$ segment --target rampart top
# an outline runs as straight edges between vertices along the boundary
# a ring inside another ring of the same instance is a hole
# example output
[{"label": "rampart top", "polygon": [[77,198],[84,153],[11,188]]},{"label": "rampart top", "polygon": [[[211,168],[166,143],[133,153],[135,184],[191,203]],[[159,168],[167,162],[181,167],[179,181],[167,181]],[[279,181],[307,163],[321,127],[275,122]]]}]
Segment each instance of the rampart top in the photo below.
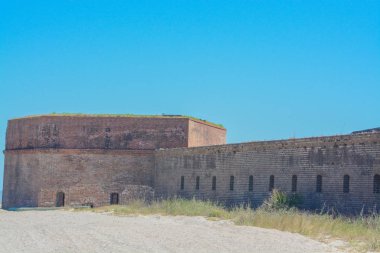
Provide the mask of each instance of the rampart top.
[{"label": "rampart top", "polygon": [[7,129],[6,150],[47,148],[74,149],[117,149],[150,150],[162,148],[191,147],[210,145],[225,144],[226,136],[226,129],[212,123],[183,116],[159,116],[107,115],[72,115],[45,115],[33,116],[9,120]]}]

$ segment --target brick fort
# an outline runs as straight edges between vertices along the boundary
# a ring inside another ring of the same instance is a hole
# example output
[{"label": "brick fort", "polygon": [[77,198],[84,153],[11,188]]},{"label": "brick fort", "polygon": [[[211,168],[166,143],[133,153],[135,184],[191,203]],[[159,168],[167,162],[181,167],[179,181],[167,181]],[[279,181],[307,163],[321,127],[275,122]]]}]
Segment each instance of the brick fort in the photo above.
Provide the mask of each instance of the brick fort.
[{"label": "brick fort", "polygon": [[155,199],[177,197],[202,199],[214,201],[227,205],[248,204],[254,207],[260,206],[270,195],[273,189],[278,189],[289,194],[297,194],[303,197],[302,208],[309,209],[322,209],[326,207],[333,207],[342,211],[354,212],[380,210],[380,129],[374,129],[336,136],[226,144],[226,129],[219,125],[190,117],[173,115],[155,116],[113,115],[53,115],[32,116],[9,120],[6,135],[6,141],[2,208],[81,206],[99,206],[113,204],[125,204],[136,199],[150,200]]}]

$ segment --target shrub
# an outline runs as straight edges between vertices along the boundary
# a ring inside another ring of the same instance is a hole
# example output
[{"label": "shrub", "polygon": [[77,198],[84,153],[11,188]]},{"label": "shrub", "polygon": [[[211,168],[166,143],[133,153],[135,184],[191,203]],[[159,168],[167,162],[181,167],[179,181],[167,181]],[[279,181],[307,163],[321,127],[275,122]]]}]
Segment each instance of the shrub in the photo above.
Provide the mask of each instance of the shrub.
[{"label": "shrub", "polygon": [[262,208],[266,209],[267,210],[281,210],[286,209],[284,210],[290,209],[295,207],[299,207],[302,202],[303,201],[301,196],[297,194],[291,194],[289,195],[283,192],[276,189],[274,189],[271,194],[270,198],[263,203]]}]

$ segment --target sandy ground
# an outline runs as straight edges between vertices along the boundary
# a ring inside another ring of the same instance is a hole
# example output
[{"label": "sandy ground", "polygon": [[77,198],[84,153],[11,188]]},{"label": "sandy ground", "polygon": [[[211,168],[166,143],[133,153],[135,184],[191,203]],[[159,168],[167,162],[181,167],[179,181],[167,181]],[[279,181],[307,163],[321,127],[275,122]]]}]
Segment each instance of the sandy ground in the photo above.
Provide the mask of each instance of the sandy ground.
[{"label": "sandy ground", "polygon": [[279,252],[283,253],[328,252],[340,252],[331,246],[309,239],[300,235],[274,230],[252,227],[236,226],[227,221],[209,221],[201,217],[171,217],[153,216],[119,217],[107,214],[99,214],[87,212],[53,211],[32,211],[14,212],[0,211],[0,252],[27,252],[31,253],[56,252],[174,252],[252,252]]}]

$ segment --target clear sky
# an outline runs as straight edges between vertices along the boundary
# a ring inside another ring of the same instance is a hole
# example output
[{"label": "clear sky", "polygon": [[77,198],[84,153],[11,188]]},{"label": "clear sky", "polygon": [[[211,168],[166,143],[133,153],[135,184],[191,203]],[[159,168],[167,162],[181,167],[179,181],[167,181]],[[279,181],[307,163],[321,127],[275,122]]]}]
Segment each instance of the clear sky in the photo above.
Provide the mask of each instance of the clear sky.
[{"label": "clear sky", "polygon": [[236,142],[338,134],[380,126],[380,1],[350,0],[306,1],[263,1],[214,0],[106,1],[87,0],[35,1],[0,0],[0,147],[3,151],[7,119],[27,115],[57,112],[161,114],[179,114],[190,115],[221,123],[228,129],[228,143]]}]

